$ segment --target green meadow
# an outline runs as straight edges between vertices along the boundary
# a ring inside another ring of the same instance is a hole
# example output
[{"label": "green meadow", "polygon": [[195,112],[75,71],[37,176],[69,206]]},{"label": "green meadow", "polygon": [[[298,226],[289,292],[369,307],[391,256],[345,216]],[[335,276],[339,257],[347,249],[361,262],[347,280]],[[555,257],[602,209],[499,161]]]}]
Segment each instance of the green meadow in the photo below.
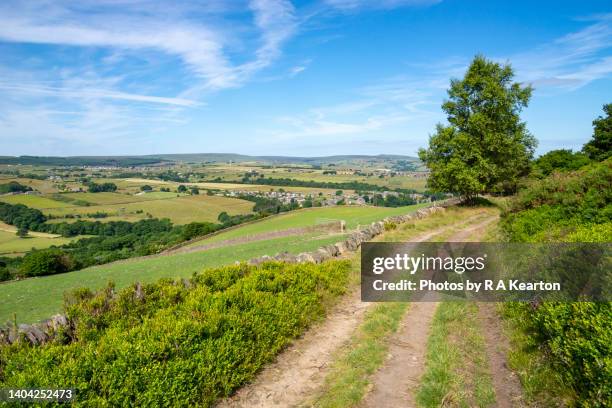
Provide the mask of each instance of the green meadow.
[{"label": "green meadow", "polygon": [[273,255],[280,251],[287,251],[295,253],[312,250],[324,245],[340,241],[343,237],[338,235],[322,237],[312,234],[254,242],[197,252],[149,258],[141,258],[88,268],[83,270],[19,281],[0,283],[0,323],[12,320],[15,311],[19,323],[31,323],[48,317],[61,311],[64,291],[86,286],[92,289],[99,289],[109,281],[113,281],[119,289],[135,282],[154,282],[161,278],[174,278],[189,277],[195,272],[208,268],[230,264],[266,254]]},{"label": "green meadow", "polygon": [[284,230],[292,228],[300,228],[334,221],[345,220],[347,229],[353,229],[361,225],[366,225],[389,216],[405,214],[428,205],[427,203],[410,206],[393,208],[387,207],[353,206],[339,206],[303,209],[285,213],[223,232],[205,240],[194,242],[191,246],[200,245],[205,242],[213,242],[245,236],[261,234],[267,232]]},{"label": "green meadow", "polygon": [[[61,310],[64,292],[84,286],[94,289],[102,288],[108,281],[114,281],[118,288],[127,286],[137,281],[144,282],[153,282],[162,277],[172,278],[187,277],[193,273],[206,268],[230,264],[263,255],[272,255],[284,251],[295,253],[313,250],[321,246],[341,241],[344,236],[339,234],[325,235],[318,233],[309,233],[299,235],[233,245],[204,251],[146,258],[137,258],[61,274],[4,283],[0,284],[0,298],[4,299],[0,307],[0,323],[13,318],[13,313],[16,312],[18,322],[33,322],[48,317]],[[245,225],[218,235],[210,239],[215,241],[286,229],[313,225],[318,222],[328,222],[334,220],[345,220],[349,229],[353,229],[360,225],[365,225],[388,216],[411,213],[426,204],[396,208],[344,206],[299,210],[271,217],[262,221]]]}]

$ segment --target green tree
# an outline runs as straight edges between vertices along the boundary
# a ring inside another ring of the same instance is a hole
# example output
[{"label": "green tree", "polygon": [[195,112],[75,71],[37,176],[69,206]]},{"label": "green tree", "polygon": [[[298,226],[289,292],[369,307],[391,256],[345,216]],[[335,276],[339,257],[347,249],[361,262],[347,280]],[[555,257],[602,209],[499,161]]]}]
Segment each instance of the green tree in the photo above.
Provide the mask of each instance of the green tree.
[{"label": "green tree", "polygon": [[0,282],[5,281],[12,279],[12,276],[8,269],[5,267],[0,265]]},{"label": "green tree", "polygon": [[146,192],[154,191],[153,190],[153,188],[149,185],[144,185],[140,187],[141,191]]},{"label": "green tree", "polygon": [[190,191],[191,195],[199,195],[199,189],[196,187],[191,187]]},{"label": "green tree", "polygon": [[447,113],[448,125],[437,124],[436,133],[430,137],[428,148],[419,150],[419,156],[431,172],[428,181],[429,186],[433,191],[457,193],[470,202],[479,194],[496,191],[512,192],[516,190],[518,178],[528,173],[536,142],[527,130],[519,115],[522,109],[528,105],[532,90],[530,86],[524,87],[513,81],[514,73],[510,65],[502,65],[488,60],[482,56],[476,56],[469,67],[463,79],[452,79],[448,94],[449,98],[443,103],[442,108]]},{"label": "green tree", "polygon": [[592,139],[584,145],[583,150],[592,160],[603,161],[612,155],[612,102],[603,106],[603,110],[606,115],[605,117],[601,116],[594,120],[593,123],[594,130]]},{"label": "green tree", "polygon": [[575,153],[568,149],[561,149],[557,150],[553,150],[541,156],[535,161],[535,165],[544,175],[548,175],[557,170],[562,170],[567,171],[572,170],[576,170],[590,163],[589,159],[583,152],[575,152]]},{"label": "green tree", "polygon": [[26,227],[22,226],[17,229],[16,235],[21,238],[24,238],[28,236],[28,230]]},{"label": "green tree", "polygon": [[41,276],[65,272],[74,268],[74,262],[70,256],[57,249],[47,249],[30,252],[24,257],[20,267],[20,273],[25,276]]},{"label": "green tree", "polygon": [[177,189],[178,194],[179,193],[183,193],[187,192],[187,187],[184,185],[179,185]]}]

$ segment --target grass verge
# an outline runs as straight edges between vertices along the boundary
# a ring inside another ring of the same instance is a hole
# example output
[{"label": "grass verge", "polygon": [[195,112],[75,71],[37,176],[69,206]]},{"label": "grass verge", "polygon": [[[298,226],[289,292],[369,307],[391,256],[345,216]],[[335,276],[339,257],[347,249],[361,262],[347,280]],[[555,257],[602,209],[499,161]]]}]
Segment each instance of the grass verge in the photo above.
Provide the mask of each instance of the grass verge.
[{"label": "grass verge", "polygon": [[511,304],[502,304],[499,309],[504,318],[505,332],[510,341],[511,347],[507,357],[509,366],[518,374],[523,388],[525,400],[532,406],[539,407],[562,406],[572,406],[576,398],[569,387],[563,384],[561,373],[551,365],[550,360],[542,351],[541,343],[537,342],[521,311]]},{"label": "grass verge", "polygon": [[347,347],[340,353],[341,357],[337,359],[326,379],[323,393],[314,401],[313,406],[324,408],[334,408],[355,406],[363,397],[369,384],[368,377],[376,371],[383,363],[388,350],[387,337],[397,330],[399,324],[409,305],[406,301],[399,303],[386,303],[378,305],[367,313],[363,323],[355,334]]},{"label": "grass verge", "polygon": [[477,307],[476,303],[454,302],[441,302],[435,315],[428,343],[427,359],[425,372],[421,379],[421,384],[416,395],[417,403],[423,407],[457,406],[462,407],[489,407],[495,403],[495,394],[488,368],[484,339],[480,332],[480,327],[477,320]]}]

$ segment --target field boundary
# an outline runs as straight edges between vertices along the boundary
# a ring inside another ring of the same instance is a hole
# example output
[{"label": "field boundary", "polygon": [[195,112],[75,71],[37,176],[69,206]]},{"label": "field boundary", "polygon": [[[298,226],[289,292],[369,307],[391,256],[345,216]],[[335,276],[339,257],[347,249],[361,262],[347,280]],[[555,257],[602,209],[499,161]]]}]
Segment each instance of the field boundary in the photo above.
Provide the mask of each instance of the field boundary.
[{"label": "field boundary", "polygon": [[218,248],[230,245],[240,244],[290,236],[313,232],[324,232],[330,234],[343,232],[343,225],[342,221],[338,221],[325,224],[295,228],[291,228],[283,230],[272,231],[264,233],[250,235],[213,242],[203,244],[198,246],[188,247],[183,246],[165,251],[160,254],[166,255],[170,255],[195,252]]},{"label": "field boundary", "polygon": [[[435,202],[431,205],[417,210],[405,215],[391,216],[373,223],[368,227],[351,233],[345,241],[321,247],[314,251],[301,253],[297,255],[282,252],[273,257],[266,255],[251,259],[247,263],[253,265],[257,265],[270,261],[277,261],[294,264],[307,262],[320,263],[326,260],[342,256],[349,252],[353,252],[360,248],[361,243],[367,241],[384,232],[386,223],[403,223],[415,219],[421,219],[429,216],[457,203],[457,200],[447,200],[443,202]],[[39,323],[30,324],[20,324],[16,333],[6,328],[0,331],[0,343],[7,343],[11,344],[19,338],[24,337],[33,345],[43,344],[54,339],[56,335],[64,329],[69,327],[72,323],[65,315],[57,314]],[[160,253],[139,258],[160,257]],[[113,263],[128,261],[135,258],[117,261]],[[135,287],[140,287],[140,283],[135,283]]]}]

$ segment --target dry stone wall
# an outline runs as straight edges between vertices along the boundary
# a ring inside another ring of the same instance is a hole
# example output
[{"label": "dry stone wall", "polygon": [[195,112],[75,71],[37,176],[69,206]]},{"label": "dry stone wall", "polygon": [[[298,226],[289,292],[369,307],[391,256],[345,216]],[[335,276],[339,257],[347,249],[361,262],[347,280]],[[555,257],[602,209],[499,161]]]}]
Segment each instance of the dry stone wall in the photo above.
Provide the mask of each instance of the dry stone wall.
[{"label": "dry stone wall", "polygon": [[274,256],[265,255],[249,260],[248,263],[258,265],[270,261],[279,261],[291,263],[313,262],[317,263],[355,251],[360,247],[362,242],[368,241],[384,232],[386,223],[399,224],[412,220],[425,218],[434,213],[442,211],[447,207],[455,202],[446,201],[440,205],[434,205],[420,209],[414,213],[388,217],[380,221],[375,222],[350,234],[345,240],[332,245],[323,246],[314,251],[301,253],[296,255],[285,252],[278,253]]},{"label": "dry stone wall", "polygon": [[[270,261],[278,261],[290,263],[302,263],[307,262],[320,263],[326,260],[341,256],[359,249],[362,242],[368,241],[384,232],[386,223],[401,224],[416,219],[421,219],[442,211],[447,207],[457,203],[449,200],[440,204],[420,209],[414,213],[389,217],[353,232],[343,241],[333,244],[323,246],[314,251],[301,253],[296,255],[284,252],[271,256],[266,255],[248,260],[250,264],[257,265]],[[13,325],[0,329],[0,344],[11,344],[20,340],[29,342],[33,345],[40,345],[55,339],[62,338],[71,339],[74,328],[74,323],[64,315],[58,314],[42,322],[30,325],[26,324]],[[140,283],[135,283],[134,288],[136,297],[140,299],[143,295]],[[187,287],[191,285],[189,280],[183,279],[181,283]]]}]

